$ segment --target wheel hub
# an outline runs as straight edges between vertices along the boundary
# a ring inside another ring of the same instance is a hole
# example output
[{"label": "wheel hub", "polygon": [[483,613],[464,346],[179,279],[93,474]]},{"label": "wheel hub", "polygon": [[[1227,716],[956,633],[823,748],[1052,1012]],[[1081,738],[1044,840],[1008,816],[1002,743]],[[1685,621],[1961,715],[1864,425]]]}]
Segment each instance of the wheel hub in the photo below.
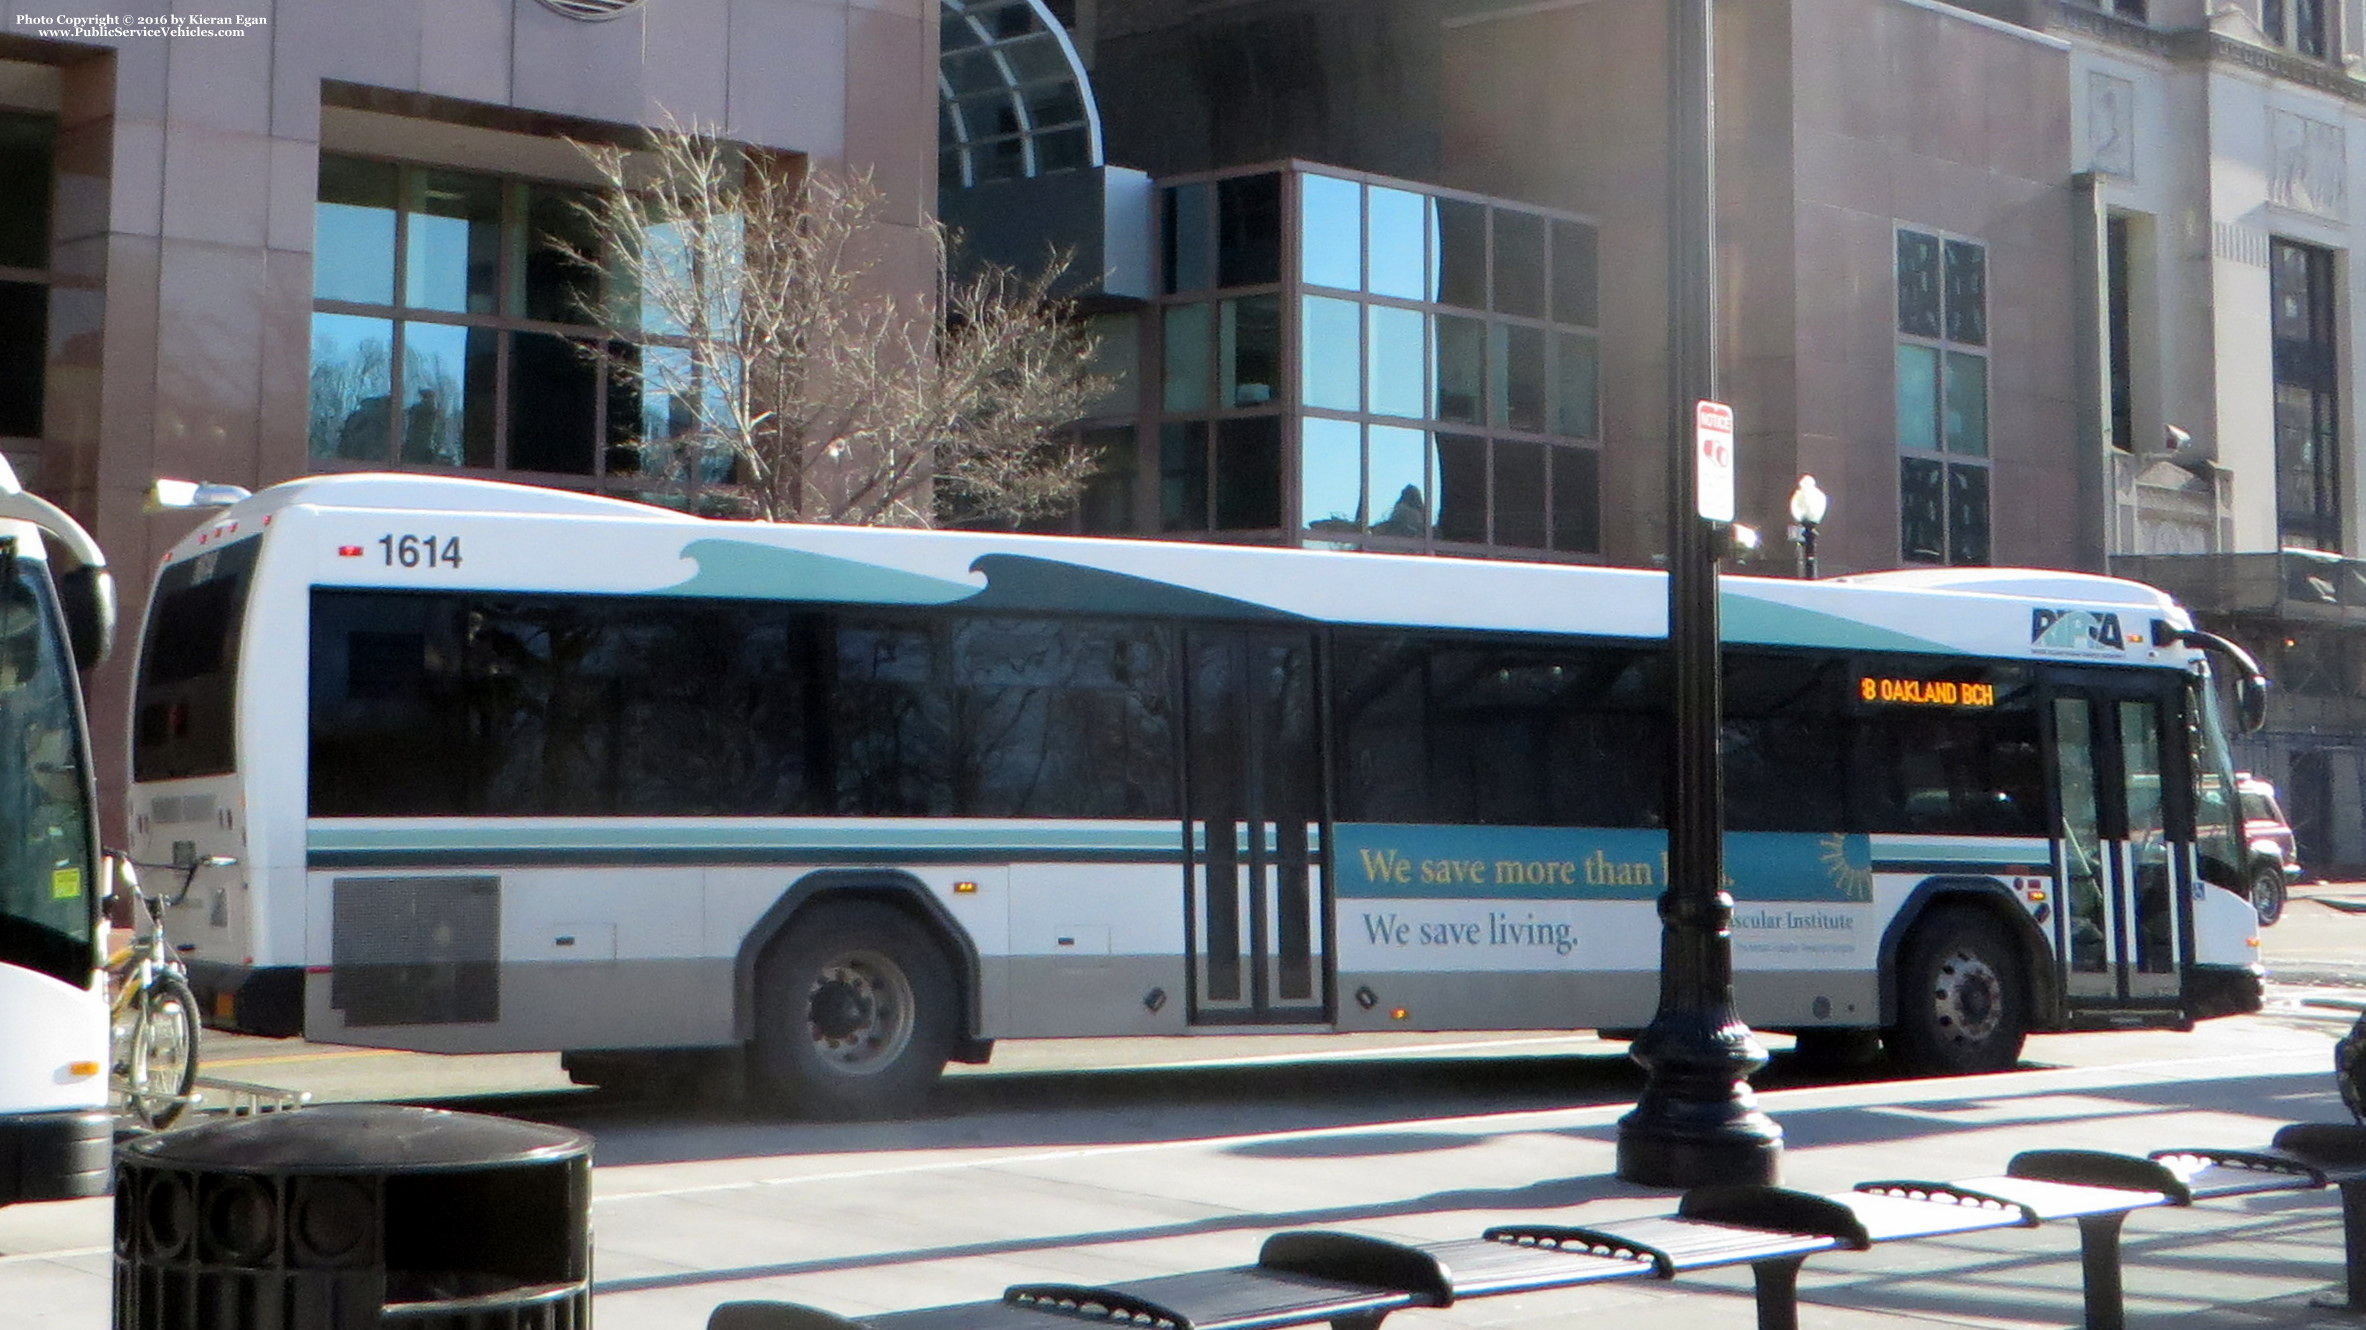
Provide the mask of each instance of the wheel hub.
[{"label": "wheel hub", "polygon": [[816,1038],[833,1043],[846,1041],[873,1021],[873,1004],[862,985],[843,976],[830,976],[817,985],[811,999],[810,1021]]},{"label": "wheel hub", "polygon": [[2001,1021],[2004,1008],[1999,977],[1982,959],[1960,952],[1941,968],[1940,982],[1934,995],[1939,1023],[1958,1042],[1977,1042],[1995,1035]]}]

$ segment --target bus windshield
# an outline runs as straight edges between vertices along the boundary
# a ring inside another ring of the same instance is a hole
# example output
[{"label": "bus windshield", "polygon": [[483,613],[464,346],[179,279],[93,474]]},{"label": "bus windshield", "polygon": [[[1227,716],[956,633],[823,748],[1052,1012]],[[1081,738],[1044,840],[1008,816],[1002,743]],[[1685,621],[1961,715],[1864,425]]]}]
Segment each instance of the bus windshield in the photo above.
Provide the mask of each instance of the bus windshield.
[{"label": "bus windshield", "polygon": [[2231,890],[2242,890],[2247,877],[2241,810],[2229,794],[2236,789],[2232,757],[2225,736],[2219,690],[2204,665],[2204,673],[2195,681],[2191,746],[2196,787],[2196,838],[2203,879]]},{"label": "bus windshield", "polygon": [[76,689],[50,588],[39,564],[16,558],[12,546],[0,550],[0,737],[0,875],[0,962],[25,966],[81,988],[88,983],[95,963],[96,887],[87,758]]}]

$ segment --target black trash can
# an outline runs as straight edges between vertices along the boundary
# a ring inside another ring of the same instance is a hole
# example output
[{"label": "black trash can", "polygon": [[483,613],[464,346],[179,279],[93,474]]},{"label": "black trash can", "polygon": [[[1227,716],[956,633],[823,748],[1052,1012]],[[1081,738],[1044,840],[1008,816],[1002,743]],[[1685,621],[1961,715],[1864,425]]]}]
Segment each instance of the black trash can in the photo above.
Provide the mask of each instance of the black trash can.
[{"label": "black trash can", "polygon": [[213,1123],[129,1141],[118,1149],[115,1197],[115,1330],[467,1330],[582,1330],[590,1325],[589,1140],[577,1132],[503,1119],[410,1107],[331,1105]]}]

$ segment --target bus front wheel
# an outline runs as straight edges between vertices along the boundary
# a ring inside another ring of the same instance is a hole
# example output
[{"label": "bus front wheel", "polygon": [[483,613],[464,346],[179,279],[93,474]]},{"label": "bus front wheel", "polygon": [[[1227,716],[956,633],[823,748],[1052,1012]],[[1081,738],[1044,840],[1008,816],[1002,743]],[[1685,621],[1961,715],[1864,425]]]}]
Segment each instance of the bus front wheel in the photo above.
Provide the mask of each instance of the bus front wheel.
[{"label": "bus front wheel", "polygon": [[2018,1063],[2029,1023],[2020,952],[1998,922],[1983,911],[1959,905],[1936,908],[1917,924],[1905,950],[1898,978],[1897,1022],[1886,1039],[1903,1069],[1921,1075],[1959,1075],[2009,1070]]},{"label": "bus front wheel", "polygon": [[920,1106],[948,1060],[956,1040],[956,1001],[951,972],[935,939],[906,915],[876,901],[821,904],[795,920],[765,954],[757,979],[757,1026],[750,1050],[755,1087],[766,1106],[807,1117],[853,1119],[895,1116]]}]

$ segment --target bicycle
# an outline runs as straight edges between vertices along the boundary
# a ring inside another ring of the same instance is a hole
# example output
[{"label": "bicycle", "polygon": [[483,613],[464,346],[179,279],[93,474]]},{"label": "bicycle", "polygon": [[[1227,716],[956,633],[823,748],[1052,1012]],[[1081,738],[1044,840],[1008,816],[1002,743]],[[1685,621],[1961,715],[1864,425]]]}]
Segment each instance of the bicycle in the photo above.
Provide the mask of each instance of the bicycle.
[{"label": "bicycle", "polygon": [[119,1109],[150,1129],[162,1130],[173,1125],[194,1101],[199,1057],[199,1022],[197,1002],[186,978],[186,968],[166,936],[162,910],[186,897],[200,868],[234,865],[235,859],[207,855],[184,865],[170,865],[184,873],[181,886],[170,902],[140,890],[134,861],[116,857],[117,888],[126,893],[146,920],[129,943],[109,956],[104,966],[111,982],[111,1093]]}]

